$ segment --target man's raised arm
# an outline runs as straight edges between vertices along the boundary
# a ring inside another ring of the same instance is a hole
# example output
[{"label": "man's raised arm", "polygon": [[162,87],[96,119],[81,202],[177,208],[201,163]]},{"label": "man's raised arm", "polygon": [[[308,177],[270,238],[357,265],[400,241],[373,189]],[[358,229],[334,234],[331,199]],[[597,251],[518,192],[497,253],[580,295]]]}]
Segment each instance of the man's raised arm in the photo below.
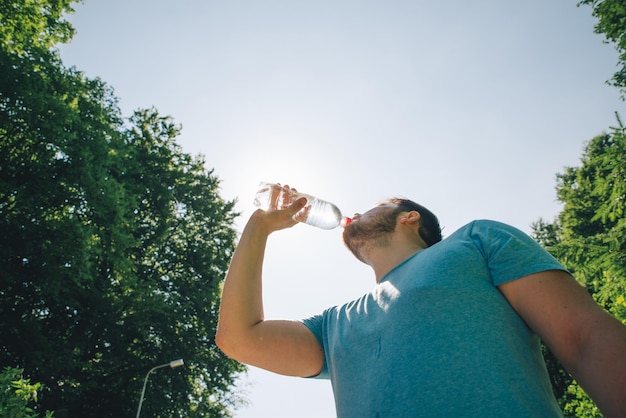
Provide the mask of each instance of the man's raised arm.
[{"label": "man's raised arm", "polygon": [[301,199],[286,209],[280,210],[256,210],[245,227],[231,262],[224,286],[221,304],[216,343],[224,353],[235,360],[281,374],[297,376],[311,376],[319,373],[323,365],[323,352],[317,340],[307,327],[298,321],[275,320],[265,320],[264,316],[262,296],[262,268],[267,239],[272,232],[293,226],[296,222],[291,217],[304,206],[306,199]]}]

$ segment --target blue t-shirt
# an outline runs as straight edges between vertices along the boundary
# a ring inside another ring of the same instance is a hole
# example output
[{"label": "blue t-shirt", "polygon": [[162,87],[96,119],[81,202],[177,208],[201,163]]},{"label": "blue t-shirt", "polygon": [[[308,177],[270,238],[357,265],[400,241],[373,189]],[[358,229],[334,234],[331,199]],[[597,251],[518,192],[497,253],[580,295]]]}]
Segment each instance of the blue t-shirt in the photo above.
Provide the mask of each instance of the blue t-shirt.
[{"label": "blue t-shirt", "polygon": [[512,227],[493,221],[474,221],[434,246],[418,252],[389,272],[372,291],[358,299],[342,306],[333,307],[303,322],[316,336],[324,350],[325,364],[320,377],[331,378],[338,417],[373,418],[430,417],[558,417],[563,416],[554,398],[537,337],[512,308],[496,286],[536,272],[565,268],[526,234]]}]

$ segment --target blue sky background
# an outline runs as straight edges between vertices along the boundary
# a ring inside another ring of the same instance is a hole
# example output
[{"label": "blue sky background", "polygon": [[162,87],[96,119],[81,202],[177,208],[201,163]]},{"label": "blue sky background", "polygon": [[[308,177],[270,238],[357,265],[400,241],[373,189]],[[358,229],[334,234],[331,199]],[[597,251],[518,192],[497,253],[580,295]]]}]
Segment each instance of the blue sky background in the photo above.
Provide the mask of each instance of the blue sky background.
[{"label": "blue sky background", "polygon": [[[565,167],[578,165],[586,141],[615,125],[614,112],[624,110],[617,90],[604,84],[616,70],[617,52],[592,31],[595,22],[588,7],[576,8],[576,1],[451,0],[440,2],[389,0],[302,1],[88,0],[69,18],[79,32],[70,44],[60,48],[64,62],[112,85],[126,116],[135,109],[154,106],[184,126],[179,141],[185,152],[205,155],[207,165],[222,181],[222,197],[237,200],[239,231],[251,213],[253,195],[259,181],[279,181],[336,203],[347,214],[364,211],[379,199],[399,194],[420,202],[438,213],[446,235],[475,218],[490,218],[506,222],[530,233],[530,224],[540,218],[551,219],[561,210],[555,199],[555,175]],[[266,259],[264,292],[267,318],[302,318],[318,313],[326,307],[354,299],[374,285],[374,275],[343,249],[339,229],[325,232],[302,224],[271,237]],[[237,388],[250,404],[236,412],[236,418],[265,417],[333,418],[334,414],[331,386],[327,381],[281,377],[251,367]]]}]

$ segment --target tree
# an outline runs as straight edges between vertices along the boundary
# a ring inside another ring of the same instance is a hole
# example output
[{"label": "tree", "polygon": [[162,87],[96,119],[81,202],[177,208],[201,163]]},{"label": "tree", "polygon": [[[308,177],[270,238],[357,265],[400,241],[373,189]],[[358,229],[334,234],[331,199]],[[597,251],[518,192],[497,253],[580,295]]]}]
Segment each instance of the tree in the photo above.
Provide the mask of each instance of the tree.
[{"label": "tree", "polygon": [[[0,373],[0,416],[8,418],[35,418],[39,416],[29,405],[30,403],[37,402],[37,393],[42,387],[41,383],[37,383],[31,384],[29,379],[23,379],[23,370],[7,367]],[[53,416],[53,412],[46,411],[45,417],[49,418]]]},{"label": "tree", "polygon": [[618,70],[612,77],[610,84],[618,88],[622,93],[622,99],[625,92],[626,94],[626,3],[622,0],[582,0],[577,4],[582,5],[588,5],[592,7],[592,15],[599,20],[595,27],[595,33],[604,34],[607,42],[614,44],[619,54],[618,63]]},{"label": "tree", "polygon": [[61,17],[72,10],[70,0],[11,0],[0,3],[0,270],[0,365],[18,367],[44,387],[38,408],[54,410],[56,417],[91,416],[131,416],[136,410],[145,373],[155,365],[183,357],[186,367],[151,374],[142,411],[147,416],[226,416],[237,399],[229,393],[241,365],[223,356],[213,342],[220,288],[234,245],[234,204],[219,197],[219,179],[204,168],[203,158],[187,156],[175,142],[180,130],[170,117],[161,117],[155,109],[139,110],[127,119],[122,116],[111,88],[99,79],[89,79],[75,69],[64,67],[53,45],[70,40],[73,30]]},{"label": "tree", "polygon": [[[626,142],[625,127],[617,116],[618,127],[612,128],[610,133],[597,136],[586,145],[579,167],[570,167],[557,176],[557,198],[565,205],[554,222],[538,221],[533,226],[533,236],[571,271],[579,282],[587,289],[597,302],[626,325]],[[593,402],[562,368],[549,352],[546,357],[555,392],[565,413],[572,417],[597,417],[601,416]]]}]

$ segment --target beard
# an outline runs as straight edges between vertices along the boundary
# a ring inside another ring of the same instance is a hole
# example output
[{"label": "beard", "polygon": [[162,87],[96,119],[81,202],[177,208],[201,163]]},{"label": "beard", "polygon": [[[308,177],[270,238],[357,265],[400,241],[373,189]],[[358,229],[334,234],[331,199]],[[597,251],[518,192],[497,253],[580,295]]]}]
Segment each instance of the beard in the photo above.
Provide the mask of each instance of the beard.
[{"label": "beard", "polygon": [[367,264],[365,255],[367,251],[373,248],[382,248],[389,244],[391,236],[395,229],[396,221],[396,213],[382,213],[378,215],[370,218],[357,219],[345,227],[343,233],[343,240],[345,245],[357,259]]}]

